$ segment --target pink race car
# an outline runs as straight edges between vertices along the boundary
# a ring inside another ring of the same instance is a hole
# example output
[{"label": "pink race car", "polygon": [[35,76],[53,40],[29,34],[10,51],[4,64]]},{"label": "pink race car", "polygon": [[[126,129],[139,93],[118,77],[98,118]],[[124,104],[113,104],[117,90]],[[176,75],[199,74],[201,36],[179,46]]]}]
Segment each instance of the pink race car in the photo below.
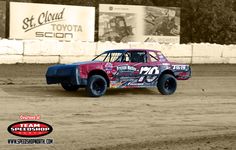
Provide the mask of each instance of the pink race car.
[{"label": "pink race car", "polygon": [[191,69],[189,65],[177,63],[169,62],[165,57],[160,51],[151,50],[135,49],[125,49],[123,50],[108,50],[94,58],[92,61],[82,62],[78,62],[71,64],[58,65],[50,66],[47,71],[46,76],[47,84],[61,84],[64,89],[68,91],[75,91],[80,88],[85,87],[87,92],[89,96],[95,97],[99,97],[105,94],[107,88],[144,88],[157,87],[160,93],[164,95],[168,95],[172,94],[176,91],[177,85],[176,80],[188,80],[191,76]]}]

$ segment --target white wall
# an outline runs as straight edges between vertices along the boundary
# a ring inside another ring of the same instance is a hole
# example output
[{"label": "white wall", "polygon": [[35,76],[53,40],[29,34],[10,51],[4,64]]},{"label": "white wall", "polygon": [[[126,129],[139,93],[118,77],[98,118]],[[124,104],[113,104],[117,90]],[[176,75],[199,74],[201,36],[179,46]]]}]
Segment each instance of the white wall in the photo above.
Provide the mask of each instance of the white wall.
[{"label": "white wall", "polygon": [[40,64],[45,63],[69,63],[79,61],[91,60],[94,56],[99,54],[106,50],[115,49],[122,49],[126,48],[137,49],[150,49],[159,50],[171,61],[175,61],[183,63],[194,64],[236,64],[236,45],[223,45],[203,43],[201,44],[169,44],[149,43],[137,42],[125,43],[103,42],[82,42],[78,41],[66,42],[62,42],[50,40],[10,40],[4,39],[0,41],[0,64],[32,63]]}]

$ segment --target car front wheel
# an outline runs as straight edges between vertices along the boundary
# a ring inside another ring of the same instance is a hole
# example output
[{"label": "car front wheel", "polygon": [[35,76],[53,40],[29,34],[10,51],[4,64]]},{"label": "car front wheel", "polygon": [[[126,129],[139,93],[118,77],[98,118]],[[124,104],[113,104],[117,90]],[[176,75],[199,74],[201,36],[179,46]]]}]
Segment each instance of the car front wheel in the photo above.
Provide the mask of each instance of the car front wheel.
[{"label": "car front wheel", "polygon": [[177,84],[176,80],[174,76],[169,74],[164,74],[158,81],[157,87],[160,93],[164,95],[169,95],[173,94],[176,90],[177,86]]},{"label": "car front wheel", "polygon": [[79,87],[78,85],[74,85],[69,83],[61,83],[61,85],[63,88],[64,89],[67,91],[76,91],[80,88]]},{"label": "car front wheel", "polygon": [[89,96],[94,97],[99,97],[105,94],[105,93],[107,89],[107,82],[105,78],[103,76],[99,75],[94,75],[92,76],[88,79],[88,83],[86,89]]}]

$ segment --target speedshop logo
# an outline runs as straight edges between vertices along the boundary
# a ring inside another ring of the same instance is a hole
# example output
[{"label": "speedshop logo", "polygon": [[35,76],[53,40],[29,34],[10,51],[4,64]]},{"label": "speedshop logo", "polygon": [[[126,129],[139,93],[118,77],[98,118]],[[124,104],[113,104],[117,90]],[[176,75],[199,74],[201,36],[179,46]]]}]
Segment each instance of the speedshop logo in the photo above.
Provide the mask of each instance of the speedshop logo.
[{"label": "speedshop logo", "polygon": [[8,132],[16,136],[25,137],[38,137],[46,135],[51,133],[53,130],[52,126],[43,122],[35,121],[23,121],[21,122],[17,122],[13,124],[11,124],[8,128]]}]

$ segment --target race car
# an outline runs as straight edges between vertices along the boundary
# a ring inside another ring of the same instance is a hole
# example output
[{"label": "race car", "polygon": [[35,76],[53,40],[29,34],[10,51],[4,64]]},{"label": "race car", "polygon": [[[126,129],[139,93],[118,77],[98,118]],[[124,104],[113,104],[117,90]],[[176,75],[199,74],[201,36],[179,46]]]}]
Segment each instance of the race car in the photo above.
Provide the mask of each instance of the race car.
[{"label": "race car", "polygon": [[46,76],[47,84],[60,84],[67,91],[75,91],[81,88],[86,88],[87,94],[92,97],[99,97],[105,94],[108,88],[146,88],[157,87],[160,93],[164,95],[169,95],[173,94],[176,90],[177,86],[177,80],[188,80],[191,76],[191,69],[189,65],[185,64],[170,62],[167,59],[160,51],[153,50],[137,49],[122,49],[118,50],[109,50],[104,52],[96,57],[91,61],[82,62],[78,62],[70,64],[63,64],[51,66],[47,69]]}]

